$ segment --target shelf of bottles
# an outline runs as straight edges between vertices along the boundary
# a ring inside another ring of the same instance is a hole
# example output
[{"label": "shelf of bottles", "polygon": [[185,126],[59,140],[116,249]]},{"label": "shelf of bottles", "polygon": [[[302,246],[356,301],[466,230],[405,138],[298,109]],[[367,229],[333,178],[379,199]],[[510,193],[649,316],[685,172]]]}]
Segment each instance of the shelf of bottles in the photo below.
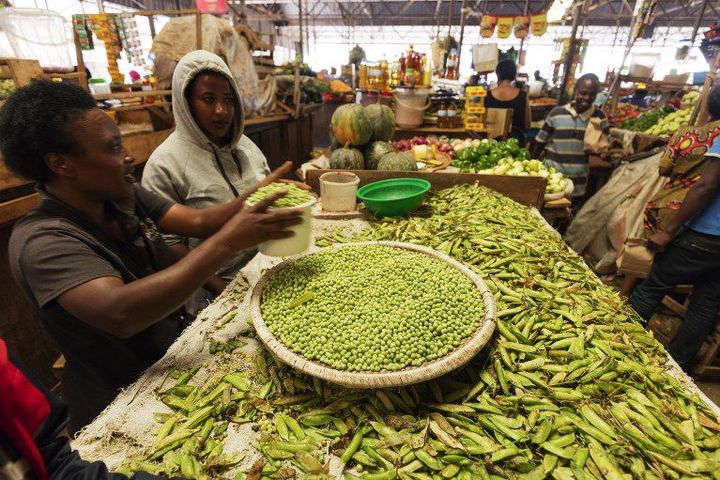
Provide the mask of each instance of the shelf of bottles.
[{"label": "shelf of bottles", "polygon": [[[424,53],[416,51],[411,43],[408,50],[402,54],[399,59],[390,63],[385,60],[376,63],[360,65],[358,88],[365,90],[387,92],[397,88],[428,88],[432,87],[433,65],[431,59]],[[449,54],[444,71],[436,72],[441,78],[449,80],[458,80],[458,59],[457,52],[454,48]]]}]

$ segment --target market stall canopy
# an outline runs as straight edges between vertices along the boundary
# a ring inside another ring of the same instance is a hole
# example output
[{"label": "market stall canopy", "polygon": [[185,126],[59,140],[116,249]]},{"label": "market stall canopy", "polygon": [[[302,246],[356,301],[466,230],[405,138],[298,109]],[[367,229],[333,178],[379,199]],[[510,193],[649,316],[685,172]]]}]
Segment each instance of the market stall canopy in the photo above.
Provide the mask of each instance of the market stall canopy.
[{"label": "market stall canopy", "polygon": [[[303,3],[303,9],[312,20],[312,25],[341,25],[350,26],[373,25],[433,25],[446,23],[451,11],[456,25],[459,21],[463,2],[450,0],[424,1],[409,0],[399,1],[364,0],[360,1],[348,0],[331,1],[325,0],[309,0]],[[654,15],[656,24],[664,26],[694,26],[703,9],[703,5],[707,3],[702,16],[701,26],[708,26],[720,16],[720,8],[714,0],[658,0]],[[632,7],[634,3],[626,0],[588,0],[585,17],[588,25],[629,25],[633,16]],[[298,23],[298,7],[294,0],[245,0],[247,19],[260,20],[270,20],[283,25],[294,25]],[[471,12],[468,21],[476,24],[483,12],[498,16],[516,16],[524,14],[525,1],[488,0],[484,1],[467,1],[466,6]],[[546,11],[552,3],[544,0],[528,0],[527,13],[531,14]],[[566,16],[572,15],[572,8],[567,8]]]}]

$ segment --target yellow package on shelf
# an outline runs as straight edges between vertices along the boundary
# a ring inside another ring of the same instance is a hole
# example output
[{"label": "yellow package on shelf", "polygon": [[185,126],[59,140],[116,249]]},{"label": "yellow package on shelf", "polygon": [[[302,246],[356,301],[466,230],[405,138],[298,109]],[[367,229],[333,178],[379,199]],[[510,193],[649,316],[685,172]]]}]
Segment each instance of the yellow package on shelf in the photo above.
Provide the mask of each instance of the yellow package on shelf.
[{"label": "yellow package on shelf", "polygon": [[474,113],[481,114],[485,113],[484,101],[487,93],[483,86],[470,86],[465,88],[465,111],[468,113]]}]

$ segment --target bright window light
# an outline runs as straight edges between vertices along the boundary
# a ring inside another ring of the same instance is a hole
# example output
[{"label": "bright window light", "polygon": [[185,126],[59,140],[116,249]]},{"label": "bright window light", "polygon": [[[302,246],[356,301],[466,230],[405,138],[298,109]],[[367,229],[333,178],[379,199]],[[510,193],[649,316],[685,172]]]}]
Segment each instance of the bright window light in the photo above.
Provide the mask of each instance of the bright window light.
[{"label": "bright window light", "polygon": [[562,20],[568,10],[573,4],[573,0],[554,0],[548,12],[547,17],[548,22],[558,22]]}]

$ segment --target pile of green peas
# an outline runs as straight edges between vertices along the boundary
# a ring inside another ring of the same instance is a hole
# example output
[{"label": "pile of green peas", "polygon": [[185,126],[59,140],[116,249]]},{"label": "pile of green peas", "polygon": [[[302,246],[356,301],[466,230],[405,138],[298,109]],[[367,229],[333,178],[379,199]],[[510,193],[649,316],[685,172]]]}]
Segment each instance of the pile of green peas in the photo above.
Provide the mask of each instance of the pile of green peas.
[{"label": "pile of green peas", "polygon": [[456,348],[481,325],[483,314],[482,294],[468,277],[446,263],[421,253],[384,245],[359,245],[328,249],[300,258],[279,271],[269,279],[262,292],[261,311],[263,319],[272,333],[294,352],[306,358],[340,370],[355,372],[397,371],[445,356]]},{"label": "pile of green peas", "polygon": [[279,182],[274,182],[259,189],[248,197],[247,203],[253,205],[281,190],[286,190],[287,192],[284,196],[274,201],[270,208],[289,208],[304,204],[311,200],[312,196],[309,192],[293,185]]}]

